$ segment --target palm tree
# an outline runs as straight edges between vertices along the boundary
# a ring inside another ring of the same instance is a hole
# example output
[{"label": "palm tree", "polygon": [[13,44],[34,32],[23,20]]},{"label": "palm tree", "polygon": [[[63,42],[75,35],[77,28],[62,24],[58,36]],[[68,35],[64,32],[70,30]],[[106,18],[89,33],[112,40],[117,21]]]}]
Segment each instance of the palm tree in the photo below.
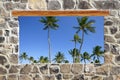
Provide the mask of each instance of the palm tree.
[{"label": "palm tree", "polygon": [[23,60],[27,60],[28,58],[28,54],[27,56],[26,52],[22,52],[24,53],[20,54],[19,58],[22,63]]},{"label": "palm tree", "polygon": [[70,55],[71,55],[73,59],[73,63],[76,63],[80,61],[78,61],[79,55],[79,50],[75,48],[73,49],[72,49],[68,51]]},{"label": "palm tree", "polygon": [[64,63],[69,63],[69,61],[68,60],[64,60]]},{"label": "palm tree", "polygon": [[46,17],[41,17],[40,23],[41,21],[43,23],[45,27],[44,26],[43,30],[48,30],[48,39],[49,53],[49,61],[51,64],[51,52],[50,39],[50,29],[54,29],[55,30],[59,27],[58,24],[56,24],[58,21],[58,19],[56,19],[56,17],[51,16],[53,17],[50,16]]},{"label": "palm tree", "polygon": [[43,63],[48,63],[49,62],[48,57],[45,57],[41,56],[38,61],[38,62]]},{"label": "palm tree", "polygon": [[81,39],[80,39],[78,34],[76,33],[74,36],[73,40],[71,41],[73,41],[75,45],[73,58],[73,64],[75,61],[75,59],[74,54],[75,56],[77,52],[76,51],[77,48],[76,47],[77,43],[80,43],[81,41]]},{"label": "palm tree", "polygon": [[32,57],[30,57],[27,59],[31,62],[29,63],[34,63],[34,57],[30,56]]},{"label": "palm tree", "polygon": [[85,65],[87,63],[85,62],[90,60],[90,56],[89,53],[85,52],[82,54],[81,55],[81,61],[84,61]]},{"label": "palm tree", "polygon": [[64,62],[65,56],[64,58],[64,53],[59,52],[54,56],[56,57],[52,60],[58,63],[60,63]]},{"label": "palm tree", "polygon": [[90,60],[90,56],[89,53],[85,52],[82,54],[81,55],[81,61],[84,61],[84,71],[85,73],[86,61],[88,61]]},{"label": "palm tree", "polygon": [[101,59],[104,55],[104,51],[100,49],[103,48],[101,46],[97,46],[93,48],[93,54],[91,54],[91,57],[93,57],[93,59],[95,62],[96,63],[100,63],[100,57]]},{"label": "palm tree", "polygon": [[[81,18],[77,17],[77,19],[79,26],[77,27],[73,27],[78,30],[75,32],[78,33],[81,31],[82,31],[81,44],[79,49],[79,53],[81,53],[82,48],[84,40],[84,35],[85,33],[88,34],[88,31],[94,33],[95,31],[95,27],[92,26],[93,22],[94,23],[96,22],[93,20],[89,20],[88,22],[88,16],[87,18],[86,16]],[[79,61],[80,59],[80,54],[79,56]]]}]

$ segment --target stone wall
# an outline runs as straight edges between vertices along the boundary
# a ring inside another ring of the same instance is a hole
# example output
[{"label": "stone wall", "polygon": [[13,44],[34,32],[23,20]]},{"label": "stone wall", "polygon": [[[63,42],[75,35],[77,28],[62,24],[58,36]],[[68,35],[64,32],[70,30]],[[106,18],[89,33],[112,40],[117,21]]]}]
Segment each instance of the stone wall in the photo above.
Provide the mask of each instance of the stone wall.
[{"label": "stone wall", "polygon": [[[42,0],[0,0],[0,80],[120,80],[120,18],[120,10],[119,12],[120,6],[120,1],[118,0],[91,0]],[[105,43],[104,41],[105,47],[105,63],[101,65],[99,64],[87,64],[86,67],[86,72],[83,71],[84,65],[82,64],[33,64],[19,65],[18,63],[19,43],[19,22],[17,17],[13,17],[11,13],[12,11],[13,10],[108,10],[110,11],[110,15],[104,17],[104,27]]]}]

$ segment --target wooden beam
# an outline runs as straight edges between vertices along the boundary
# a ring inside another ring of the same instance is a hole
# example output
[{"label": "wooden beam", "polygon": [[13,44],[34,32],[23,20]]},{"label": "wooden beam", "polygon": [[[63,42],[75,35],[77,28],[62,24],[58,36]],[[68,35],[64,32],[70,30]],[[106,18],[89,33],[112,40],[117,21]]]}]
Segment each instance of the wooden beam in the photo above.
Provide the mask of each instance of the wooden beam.
[{"label": "wooden beam", "polygon": [[79,11],[20,11],[14,10],[16,11],[12,11],[12,16],[108,16],[109,15],[109,11],[93,10],[87,10],[81,11],[83,10]]}]

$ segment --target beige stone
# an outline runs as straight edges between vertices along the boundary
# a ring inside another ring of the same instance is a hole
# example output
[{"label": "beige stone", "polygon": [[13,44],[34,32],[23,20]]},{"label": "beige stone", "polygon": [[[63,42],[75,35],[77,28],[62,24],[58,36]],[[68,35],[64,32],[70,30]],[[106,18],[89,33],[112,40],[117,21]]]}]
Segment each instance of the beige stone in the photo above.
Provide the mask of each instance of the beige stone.
[{"label": "beige stone", "polygon": [[35,9],[33,10],[38,9],[42,9],[43,10],[47,8],[47,4],[46,4],[45,0],[29,0],[29,8],[31,9]]},{"label": "beige stone", "polygon": [[76,74],[81,73],[82,73],[83,69],[83,64],[72,64],[72,71],[71,69],[72,73]]},{"label": "beige stone", "polygon": [[70,73],[70,64],[62,64],[61,66],[60,64],[60,69],[61,73]]},{"label": "beige stone", "polygon": [[29,77],[31,76],[25,75],[20,75],[19,80],[33,80]]},{"label": "beige stone", "polygon": [[5,23],[5,20],[2,18],[0,18],[0,24]]},{"label": "beige stone", "polygon": [[105,60],[105,64],[113,64],[112,58],[113,60],[113,55],[111,54],[104,54]]},{"label": "beige stone", "polygon": [[17,76],[15,75],[9,75],[8,78],[8,80],[17,80]]},{"label": "beige stone", "polygon": [[101,75],[106,75],[107,77],[109,70],[108,71],[109,66],[107,65],[103,65],[96,68],[96,74]]}]

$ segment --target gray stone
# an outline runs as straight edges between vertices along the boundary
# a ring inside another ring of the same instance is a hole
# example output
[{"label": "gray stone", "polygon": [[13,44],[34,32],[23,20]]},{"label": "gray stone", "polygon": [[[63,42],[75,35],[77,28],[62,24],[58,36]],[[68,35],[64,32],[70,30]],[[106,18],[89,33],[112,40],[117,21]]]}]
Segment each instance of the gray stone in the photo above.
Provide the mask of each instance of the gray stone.
[{"label": "gray stone", "polygon": [[58,2],[60,1],[49,1],[48,6],[48,10],[59,10],[61,7],[60,3]]},{"label": "gray stone", "polygon": [[10,35],[10,31],[9,30],[5,30],[5,36],[9,36]]},{"label": "gray stone", "polygon": [[7,74],[7,70],[1,67],[0,68],[0,75],[4,75]]},{"label": "gray stone", "polygon": [[71,69],[72,73],[77,74],[82,73],[83,69],[83,64],[72,64],[72,71]]},{"label": "gray stone", "polygon": [[70,73],[71,68],[70,70],[70,64],[61,64],[60,67],[60,72],[63,73]]},{"label": "gray stone", "polygon": [[48,65],[44,65],[40,67],[40,70],[42,74],[48,74]]},{"label": "gray stone", "polygon": [[27,3],[29,1],[27,0],[21,0],[21,3]]},{"label": "gray stone", "polygon": [[119,9],[120,8],[119,4],[120,5],[118,1],[94,1],[95,3],[95,7],[99,9]]},{"label": "gray stone", "polygon": [[15,75],[9,75],[8,78],[8,80],[17,80],[17,76]]},{"label": "gray stone", "polygon": [[18,23],[16,22],[10,21],[9,24],[11,28],[16,27],[18,27]]},{"label": "gray stone", "polygon": [[120,55],[115,57],[115,62],[118,64],[120,64]]},{"label": "gray stone", "polygon": [[25,65],[20,71],[21,74],[26,74],[30,73],[32,68],[31,65]]},{"label": "gray stone", "polygon": [[7,61],[6,57],[2,56],[0,56],[0,64],[3,65],[6,63],[7,63]]},{"label": "gray stone", "polygon": [[105,43],[104,46],[105,52],[108,52],[110,49],[109,45]]},{"label": "gray stone", "polygon": [[0,36],[4,35],[3,34],[3,30],[0,30]]},{"label": "gray stone", "polygon": [[20,75],[18,80],[33,80],[29,77],[31,76],[25,75]]},{"label": "gray stone", "polygon": [[6,28],[6,23],[2,23],[1,25],[0,23],[0,28],[3,28],[1,29]]},{"label": "gray stone", "polygon": [[57,74],[56,77],[57,80],[62,80],[62,75],[61,74]]},{"label": "gray stone", "polygon": [[5,76],[0,76],[0,80],[7,80]]},{"label": "gray stone", "polygon": [[2,43],[6,40],[5,39],[4,37],[0,37],[0,43]]},{"label": "gray stone", "polygon": [[63,0],[63,8],[66,9],[73,9],[75,4],[76,3],[72,0]]},{"label": "gray stone", "polygon": [[52,76],[43,76],[43,80],[55,80],[55,77],[51,75]]},{"label": "gray stone", "polygon": [[8,55],[11,57],[9,59],[10,63],[14,64],[18,64],[18,54],[12,54]]},{"label": "gray stone", "polygon": [[18,42],[18,38],[16,37],[12,37],[14,36],[10,37],[10,43],[17,44]]},{"label": "gray stone", "polygon": [[113,77],[111,76],[107,77],[104,77],[103,80],[113,80]]},{"label": "gray stone", "polygon": [[55,74],[59,73],[59,68],[55,66],[51,67],[50,68],[50,74]]},{"label": "gray stone", "polygon": [[21,0],[12,0],[15,2],[19,2]]},{"label": "gray stone", "polygon": [[18,36],[18,29],[17,28],[13,28],[11,31],[11,33],[17,36]]},{"label": "gray stone", "polygon": [[116,75],[120,74],[120,67],[111,67],[110,72],[111,75]]},{"label": "gray stone", "polygon": [[105,41],[107,42],[114,43],[115,41],[115,39],[111,36],[105,35]]},{"label": "gray stone", "polygon": [[120,32],[116,34],[115,33],[115,38],[120,38]]},{"label": "gray stone", "polygon": [[111,48],[110,46],[112,54],[117,55],[119,54],[119,48],[118,47],[120,46],[116,45],[111,45]]},{"label": "gray stone", "polygon": [[73,75],[71,74],[63,74],[63,79],[72,79]]},{"label": "gray stone", "polygon": [[15,3],[14,6],[15,9],[26,9],[26,4],[22,3]]},{"label": "gray stone", "polygon": [[92,8],[88,2],[84,1],[80,1],[78,7],[80,9],[88,9]]},{"label": "gray stone", "polygon": [[84,80],[84,75],[75,75],[73,79],[71,80]]},{"label": "gray stone", "polygon": [[16,45],[15,48],[15,52],[18,53],[18,45]]},{"label": "gray stone", "polygon": [[105,21],[104,25],[107,26],[111,26],[113,23],[114,22],[110,20],[106,20],[108,21]]},{"label": "gray stone", "polygon": [[9,11],[9,10],[13,10],[13,3],[11,2],[6,3],[4,5],[5,9]]},{"label": "gray stone", "polygon": [[110,28],[110,30],[111,34],[115,34],[117,31],[117,27],[114,27]]},{"label": "gray stone", "polygon": [[11,66],[10,71],[9,69],[9,73],[18,73],[18,66],[13,66],[15,65]]}]

